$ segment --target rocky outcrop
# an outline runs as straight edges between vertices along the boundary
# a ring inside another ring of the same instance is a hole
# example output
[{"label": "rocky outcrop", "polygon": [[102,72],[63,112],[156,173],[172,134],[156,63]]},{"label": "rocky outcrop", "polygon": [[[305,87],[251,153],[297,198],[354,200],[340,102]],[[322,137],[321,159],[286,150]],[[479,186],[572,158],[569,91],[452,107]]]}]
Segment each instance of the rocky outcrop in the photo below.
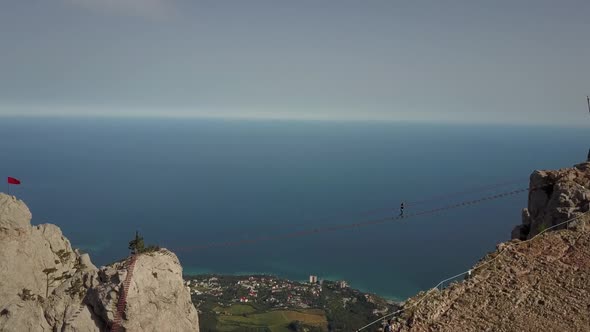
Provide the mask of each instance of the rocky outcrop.
[{"label": "rocky outcrop", "polygon": [[[570,168],[551,171],[535,171],[530,178],[530,188],[528,208],[524,209],[522,215],[522,224],[515,227],[512,233],[512,238],[525,240],[532,237],[546,229],[589,211],[590,207],[590,163],[583,163]],[[577,222],[567,225],[575,227]]]},{"label": "rocky outcrop", "polygon": [[[176,256],[165,249],[138,255],[132,271],[126,264],[127,260],[98,269],[91,263],[89,256],[73,249],[58,227],[50,224],[30,226],[31,213],[24,203],[11,196],[0,193],[0,331],[109,331],[117,315],[121,316],[120,331],[198,331],[198,317],[182,279],[182,269]],[[127,278],[129,286],[123,293],[123,282]],[[118,310],[117,303],[124,303]]]},{"label": "rocky outcrop", "polygon": [[[496,251],[488,255],[472,268],[473,273],[464,280],[453,283],[443,290],[434,289],[421,293],[404,303],[402,313],[394,319],[398,331],[535,331],[590,331],[590,220],[588,212],[588,191],[590,164],[586,163],[571,168],[554,171],[535,171],[531,177],[531,188],[544,188],[540,190],[534,189],[530,191],[528,209],[524,210],[524,223],[515,230],[515,240],[499,244]],[[557,227],[536,237],[543,230],[576,216],[580,217],[568,227]]]},{"label": "rocky outcrop", "polygon": [[113,290],[120,290],[121,283],[125,280],[130,280],[128,291],[125,301],[126,306],[121,326],[127,331],[198,331],[198,319],[196,310],[191,301],[190,294],[184,285],[181,266],[176,256],[171,252],[164,249],[155,252],[139,255],[134,265],[132,278],[127,277],[131,271],[125,267],[128,262],[119,262],[100,270],[96,276],[96,286],[90,289],[88,295],[88,302],[103,316],[112,322],[117,315],[116,310],[120,293]]}]

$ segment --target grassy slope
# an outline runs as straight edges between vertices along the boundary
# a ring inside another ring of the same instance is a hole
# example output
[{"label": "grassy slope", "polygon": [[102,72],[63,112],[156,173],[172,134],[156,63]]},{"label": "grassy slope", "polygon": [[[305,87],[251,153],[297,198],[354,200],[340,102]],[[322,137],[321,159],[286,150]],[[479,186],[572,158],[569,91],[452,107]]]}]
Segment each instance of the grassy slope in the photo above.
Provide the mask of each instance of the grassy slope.
[{"label": "grassy slope", "polygon": [[219,315],[218,318],[219,323],[217,327],[219,331],[235,331],[242,330],[249,326],[253,330],[266,327],[273,332],[285,332],[289,331],[287,327],[290,322],[297,321],[304,321],[306,325],[318,326],[325,330],[327,327],[327,320],[324,311],[317,309],[295,310],[272,310],[264,313],[254,314],[247,314],[254,308],[247,309],[245,305],[238,305],[236,309],[234,304],[227,312],[236,313],[231,315]]}]

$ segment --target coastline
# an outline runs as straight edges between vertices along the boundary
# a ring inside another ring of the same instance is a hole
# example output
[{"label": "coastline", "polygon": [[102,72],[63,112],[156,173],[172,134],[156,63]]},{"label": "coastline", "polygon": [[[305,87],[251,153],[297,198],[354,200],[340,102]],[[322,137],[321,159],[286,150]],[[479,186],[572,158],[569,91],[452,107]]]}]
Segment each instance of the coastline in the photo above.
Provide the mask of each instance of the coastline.
[{"label": "coastline", "polygon": [[[185,272],[189,269],[185,269],[182,276],[185,281],[197,278],[210,277],[271,277],[277,279],[277,280],[293,282],[303,284],[307,284],[308,280],[295,279],[287,278],[280,275],[266,272],[247,272],[225,273],[216,273],[206,269],[190,269],[190,272]],[[397,304],[398,305],[403,303],[407,300],[388,295],[385,295],[370,291],[362,287],[357,287],[352,283],[349,287],[362,293],[377,296],[393,304]],[[334,277],[318,277],[318,280],[332,282],[344,281],[348,282],[347,279]]]}]

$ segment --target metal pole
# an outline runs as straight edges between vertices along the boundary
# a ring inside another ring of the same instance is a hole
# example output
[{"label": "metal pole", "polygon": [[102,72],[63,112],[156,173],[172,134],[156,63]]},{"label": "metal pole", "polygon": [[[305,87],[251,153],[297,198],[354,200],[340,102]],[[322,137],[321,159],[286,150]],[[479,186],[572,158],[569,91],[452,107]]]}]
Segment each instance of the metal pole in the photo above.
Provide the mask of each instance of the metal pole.
[{"label": "metal pole", "polygon": [[[587,96],[587,103],[589,114],[590,112],[590,96]],[[590,162],[590,149],[587,156],[587,161]]]}]

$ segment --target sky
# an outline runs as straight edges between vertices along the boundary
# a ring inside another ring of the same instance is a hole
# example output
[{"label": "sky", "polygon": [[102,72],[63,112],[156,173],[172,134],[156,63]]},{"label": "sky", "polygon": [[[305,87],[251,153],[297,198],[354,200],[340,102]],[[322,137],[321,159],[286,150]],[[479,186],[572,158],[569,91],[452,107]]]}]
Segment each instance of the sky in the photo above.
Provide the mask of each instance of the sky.
[{"label": "sky", "polygon": [[408,121],[578,125],[590,122],[585,96],[590,94],[590,0],[511,0],[351,1],[347,0],[249,1],[145,0],[2,0],[0,4],[0,116],[90,116],[255,118],[360,121]]}]

